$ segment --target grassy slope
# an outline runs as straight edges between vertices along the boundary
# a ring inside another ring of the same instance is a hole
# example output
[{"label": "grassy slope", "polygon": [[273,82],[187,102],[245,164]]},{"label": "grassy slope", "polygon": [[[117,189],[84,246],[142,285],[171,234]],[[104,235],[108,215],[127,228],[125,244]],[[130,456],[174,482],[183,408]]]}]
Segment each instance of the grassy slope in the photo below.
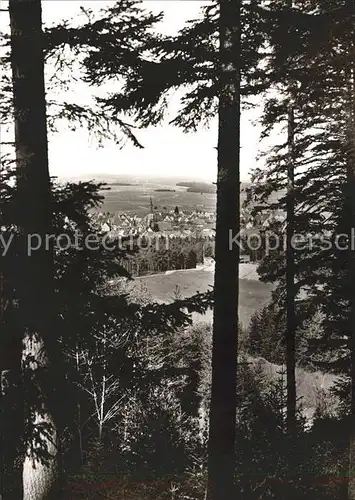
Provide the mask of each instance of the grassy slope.
[{"label": "grassy slope", "polygon": [[[204,269],[189,270],[170,272],[167,274],[158,274],[141,277],[136,279],[137,285],[143,282],[148,288],[151,293],[153,300],[160,302],[168,302],[173,300],[174,291],[178,286],[183,297],[191,296],[198,292],[203,293],[209,290],[213,283],[213,271]],[[240,279],[240,309],[239,307],[240,320],[246,327],[253,313],[263,307],[269,301],[272,286],[252,279]],[[207,321],[212,321],[212,311],[208,311],[204,318],[199,315],[194,315],[194,321],[202,320]]]}]

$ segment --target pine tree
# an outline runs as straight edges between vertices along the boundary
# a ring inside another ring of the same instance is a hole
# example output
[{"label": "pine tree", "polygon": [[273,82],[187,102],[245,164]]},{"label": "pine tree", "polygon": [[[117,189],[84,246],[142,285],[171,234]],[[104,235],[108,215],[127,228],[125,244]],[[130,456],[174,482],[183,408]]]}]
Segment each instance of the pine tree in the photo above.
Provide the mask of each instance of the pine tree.
[{"label": "pine tree", "polygon": [[212,355],[212,377],[208,456],[208,485],[207,498],[211,500],[235,498],[235,486],[234,481],[235,469],[236,403],[236,381],[238,348],[237,344],[238,334],[239,257],[239,246],[235,244],[231,246],[232,236],[239,235],[240,223],[240,65],[240,15],[241,3],[235,0],[220,0],[219,36],[220,78],[219,85],[219,111],[217,195],[215,254],[214,308]]},{"label": "pine tree", "polygon": [[[148,49],[161,38],[152,32],[152,28],[161,20],[162,14],[154,15],[144,9],[139,0],[122,0],[107,8],[103,8],[96,12],[90,9],[81,9],[78,5],[78,14],[82,16],[82,22],[78,25],[72,20],[67,20],[56,26],[44,27],[43,44],[45,56],[45,67],[55,71],[55,77],[46,79],[48,129],[52,132],[58,132],[58,125],[65,123],[71,131],[84,126],[100,145],[107,141],[113,141],[123,146],[127,141],[139,148],[143,147],[136,136],[135,126],[119,113],[114,116],[108,116],[95,95],[88,104],[70,100],[67,91],[77,84],[77,75],[83,68],[82,63],[87,61],[93,71],[88,70],[89,76],[94,75],[97,80],[96,85],[100,86],[105,81],[105,73],[114,62],[116,74],[124,79],[139,65]],[[8,48],[1,59],[1,72],[0,79],[1,91],[0,114],[3,127],[12,125],[12,91],[10,69],[10,40],[7,34],[2,34],[4,49]],[[105,60],[96,57],[98,53],[105,54]],[[87,73],[82,79],[83,84],[87,79]]]},{"label": "pine tree", "polygon": [[[354,318],[353,251],[351,247],[354,215],[353,202],[353,141],[352,137],[353,123],[353,101],[354,97],[352,65],[353,2],[347,2],[339,7],[333,1],[326,5],[316,2],[310,7],[317,10],[308,16],[308,25],[299,26],[303,35],[297,39],[299,45],[292,54],[293,63],[288,65],[289,75],[297,75],[298,82],[297,109],[302,124],[297,129],[303,136],[298,149],[297,202],[297,226],[306,239],[308,230],[314,230],[318,237],[326,236],[331,244],[325,249],[318,243],[298,254],[296,271],[300,290],[307,291],[307,298],[303,299],[304,306],[311,305],[308,314],[318,306],[324,314],[324,334],[316,340],[324,357],[324,366],[347,375],[353,381],[353,332]],[[262,267],[269,275],[280,276],[280,259],[278,264],[274,256]],[[269,189],[281,185],[276,179],[280,174],[280,164],[275,161],[273,174],[268,171]],[[353,499],[353,449],[351,436],[350,447],[350,474],[348,497]],[[273,122],[282,114],[282,104],[274,102],[267,111]],[[343,232],[347,248],[335,248]],[[311,32],[311,24],[319,26],[319,40]],[[352,392],[350,400],[350,414],[355,413],[352,408],[354,397]],[[311,132],[307,137],[307,129]],[[281,156],[277,154],[278,162]]]},{"label": "pine tree", "polygon": [[[288,135],[287,139],[288,151],[287,179],[286,220],[286,288],[287,298],[286,319],[287,323],[286,330],[286,359],[287,381],[287,423],[290,434],[294,433],[296,425],[296,379],[295,375],[296,355],[295,349],[296,327],[295,294],[295,264],[293,243],[294,233],[295,206],[294,193],[294,187],[295,133],[294,112],[291,94],[288,106]],[[288,0],[288,7],[292,8],[293,0]]]},{"label": "pine tree", "polygon": [[[347,29],[347,16],[341,20],[336,16],[324,26],[321,14],[305,16],[303,20],[304,27],[296,23],[296,29],[301,31],[301,36],[297,39],[297,32],[293,33],[295,49],[286,55],[275,54],[275,65],[284,67],[281,75],[274,74],[274,78],[283,79],[286,67],[288,80],[298,81],[294,111],[297,117],[296,130],[298,140],[295,149],[295,231],[304,238],[304,248],[295,250],[295,270],[297,278],[296,291],[296,307],[310,307],[309,314],[313,312],[315,303],[321,304],[329,319],[335,308],[329,308],[330,289],[336,287],[340,293],[340,282],[335,275],[336,262],[340,263],[340,255],[333,246],[322,245],[322,239],[334,240],[344,229],[344,188],[346,181],[346,169],[344,161],[344,139],[340,131],[345,122],[341,107],[345,108],[344,83],[339,72],[339,56],[332,60],[330,56],[333,45],[346,42],[343,29]],[[287,190],[287,153],[286,142],[275,149],[268,162],[266,169],[257,171],[255,178],[257,185],[253,191],[265,199],[274,191]],[[272,252],[265,258],[260,270],[263,276],[280,282],[278,298],[281,303],[286,294],[284,277],[286,269],[285,257],[281,251]],[[271,125],[287,119],[287,101],[282,93],[277,99],[270,99],[265,109],[266,133]],[[325,30],[318,41],[311,33],[310,17]],[[269,204],[269,208],[287,209],[287,197],[282,195],[277,202]],[[329,107],[338,103],[337,113],[331,112]],[[300,290],[306,291],[307,295],[300,296]],[[310,95],[310,88],[318,89]],[[312,245],[306,244],[312,237]],[[313,71],[313,67],[317,67],[317,73]],[[308,60],[307,75],[305,68]],[[310,25],[305,24],[305,19]]]},{"label": "pine tree", "polygon": [[[54,361],[57,357],[52,348],[55,336],[53,272],[52,251],[45,248],[46,235],[52,234],[52,204],[48,166],[47,131],[44,74],[43,36],[41,22],[41,4],[39,0],[30,0],[26,2],[11,0],[9,6],[11,33],[11,58],[14,106],[19,225],[22,237],[22,245],[19,264],[19,272],[21,276],[17,283],[22,314],[22,323],[26,345],[24,353],[23,364],[31,363],[37,390],[40,396],[31,411],[32,434],[29,439],[28,455],[24,464],[24,499],[33,499],[56,498],[58,494],[59,467],[57,442],[58,416],[53,414],[48,387],[44,383],[43,375],[51,379],[55,389],[57,382]],[[28,249],[32,234],[41,239],[41,248],[31,256]],[[38,450],[38,439],[41,445]]]}]

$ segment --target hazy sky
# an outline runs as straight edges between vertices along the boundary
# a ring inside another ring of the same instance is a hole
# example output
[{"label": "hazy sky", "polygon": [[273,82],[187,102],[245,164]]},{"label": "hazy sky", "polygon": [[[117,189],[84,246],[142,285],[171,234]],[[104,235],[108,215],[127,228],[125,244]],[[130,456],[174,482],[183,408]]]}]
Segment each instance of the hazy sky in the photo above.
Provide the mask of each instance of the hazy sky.
[{"label": "hazy sky", "polygon": [[[98,148],[85,131],[79,130],[72,132],[65,130],[52,137],[49,144],[50,156],[50,169],[52,175],[65,176],[98,173],[171,176],[175,175],[215,180],[217,153],[215,148],[217,144],[217,124],[216,119],[208,129],[202,129],[196,133],[185,134],[179,129],[166,125],[138,131],[138,137],[144,146],[142,151],[128,144],[121,150],[116,144],[105,144],[105,148]],[[209,2],[194,0],[145,0],[144,6],[155,13],[163,11],[165,15],[160,27],[165,33],[174,34],[189,19],[196,17],[201,6]],[[241,173],[243,180],[248,178],[248,170],[255,165],[255,157],[257,153],[260,129],[251,121],[256,119],[257,112],[242,113],[241,150]],[[89,6],[93,10],[115,2],[108,2],[104,0],[79,1],[75,0],[43,0],[43,21],[49,23],[70,17],[79,12],[80,6]],[[7,15],[2,12],[2,18]]]}]

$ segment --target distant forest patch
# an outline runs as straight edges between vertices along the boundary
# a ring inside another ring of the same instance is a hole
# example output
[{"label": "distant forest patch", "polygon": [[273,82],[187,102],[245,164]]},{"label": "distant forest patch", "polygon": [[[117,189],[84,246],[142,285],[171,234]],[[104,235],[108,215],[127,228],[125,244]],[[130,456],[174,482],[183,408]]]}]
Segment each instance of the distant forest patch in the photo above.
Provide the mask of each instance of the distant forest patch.
[{"label": "distant forest patch", "polygon": [[108,186],[135,186],[136,184],[127,183],[123,182],[112,182],[108,184],[110,185]]},{"label": "distant forest patch", "polygon": [[216,191],[216,186],[213,184],[211,184],[203,182],[180,182],[175,185],[183,187],[188,187],[187,192],[192,192],[211,193],[215,193]]}]

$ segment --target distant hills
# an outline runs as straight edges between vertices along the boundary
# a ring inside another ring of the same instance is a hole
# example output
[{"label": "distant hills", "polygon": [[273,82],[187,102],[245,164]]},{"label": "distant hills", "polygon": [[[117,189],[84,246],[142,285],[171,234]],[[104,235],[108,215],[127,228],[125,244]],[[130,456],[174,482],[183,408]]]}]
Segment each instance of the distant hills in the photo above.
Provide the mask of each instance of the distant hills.
[{"label": "distant hills", "polygon": [[[165,177],[167,176],[143,175],[115,174],[97,172],[78,175],[66,176],[60,176],[59,180],[63,182],[68,181],[72,182],[87,181],[91,180],[112,185],[133,186],[139,184],[153,184],[155,183],[169,187],[177,186],[195,189],[197,190],[201,188],[205,189],[209,192],[216,192],[216,186],[215,184],[197,176],[192,180],[185,177],[177,176]],[[250,184],[247,182],[242,182],[241,187],[244,188]]]},{"label": "distant hills", "polygon": [[[168,176],[150,175],[148,172],[147,175],[114,174],[101,172],[94,173],[90,173],[63,177],[61,176],[60,180],[65,181],[83,181],[94,180],[98,182],[104,182],[109,184],[118,183],[141,184],[150,183],[148,184],[157,183],[169,186],[175,186],[178,182],[186,181],[186,177],[178,176]],[[195,179],[187,179],[193,182],[209,183],[205,179],[201,178],[197,175]]]}]

